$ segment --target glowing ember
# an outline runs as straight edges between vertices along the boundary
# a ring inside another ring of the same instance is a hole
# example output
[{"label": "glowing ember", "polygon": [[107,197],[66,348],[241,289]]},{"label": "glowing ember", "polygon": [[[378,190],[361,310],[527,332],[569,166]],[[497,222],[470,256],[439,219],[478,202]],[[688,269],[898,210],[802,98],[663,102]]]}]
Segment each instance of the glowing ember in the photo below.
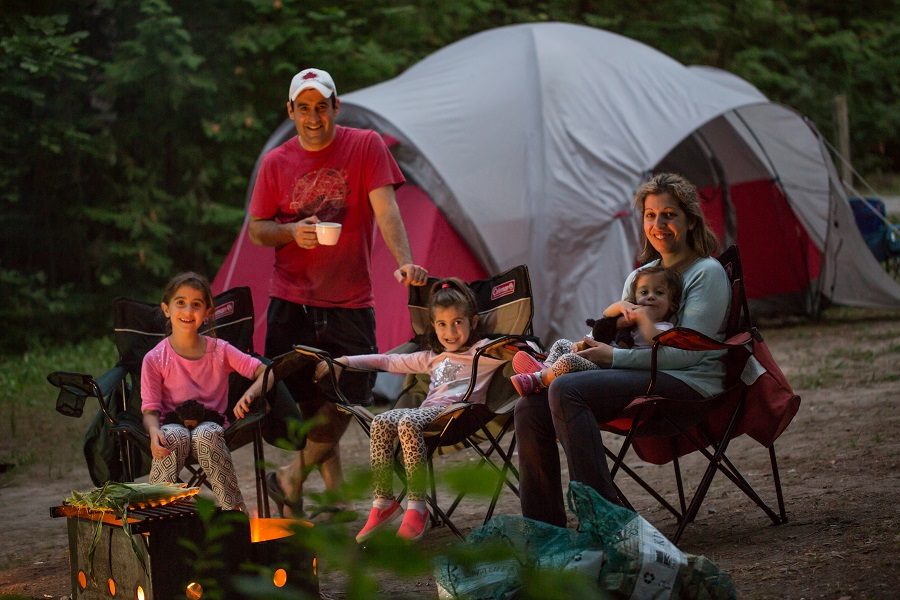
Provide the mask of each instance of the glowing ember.
[{"label": "glowing ember", "polygon": [[200,583],[192,582],[187,585],[186,591],[186,597],[190,600],[199,600],[203,595],[203,589]]}]

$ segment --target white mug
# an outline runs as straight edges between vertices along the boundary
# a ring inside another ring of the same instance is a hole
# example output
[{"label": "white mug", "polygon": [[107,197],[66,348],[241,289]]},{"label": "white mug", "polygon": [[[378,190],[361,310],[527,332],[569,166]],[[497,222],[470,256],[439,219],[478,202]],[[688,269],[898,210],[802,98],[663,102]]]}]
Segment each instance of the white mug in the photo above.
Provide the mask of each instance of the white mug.
[{"label": "white mug", "polygon": [[316,225],[316,234],[319,244],[332,246],[337,244],[341,233],[342,226],[340,223],[330,222],[318,222]]}]

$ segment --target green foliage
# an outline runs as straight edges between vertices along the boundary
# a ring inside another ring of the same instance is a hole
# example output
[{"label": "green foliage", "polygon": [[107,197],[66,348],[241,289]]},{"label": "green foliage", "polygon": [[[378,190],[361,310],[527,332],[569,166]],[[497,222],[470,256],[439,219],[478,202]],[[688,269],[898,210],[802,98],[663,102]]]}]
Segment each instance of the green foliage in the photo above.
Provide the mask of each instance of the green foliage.
[{"label": "green foliage", "polygon": [[682,62],[713,65],[743,76],[771,98],[806,113],[831,138],[833,95],[843,92],[849,101],[853,164],[862,172],[900,171],[900,59],[897,9],[892,2],[787,3],[782,0],[632,2],[624,0],[496,0],[418,1],[240,0],[224,3],[159,0],[75,0],[65,3],[32,3],[10,0],[0,18],[0,200],[5,217],[0,225],[0,272],[3,278],[5,323],[11,328],[0,353],[19,352],[58,336],[58,318],[72,324],[68,339],[102,330],[110,300],[117,295],[155,297],[161,284],[176,271],[191,269],[214,275],[243,219],[247,184],[257,155],[273,128],[283,120],[287,82],[299,68],[315,64],[332,72],[342,93],[389,79],[428,54],[473,33],[508,24],[553,20],[597,26],[645,42]]}]

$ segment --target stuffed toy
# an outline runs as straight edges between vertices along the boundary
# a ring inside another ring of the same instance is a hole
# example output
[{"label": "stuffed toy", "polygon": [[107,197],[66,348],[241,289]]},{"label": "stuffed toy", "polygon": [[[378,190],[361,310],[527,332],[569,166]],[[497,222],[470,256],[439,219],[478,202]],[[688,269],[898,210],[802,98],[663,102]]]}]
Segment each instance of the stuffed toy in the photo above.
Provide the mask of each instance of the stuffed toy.
[{"label": "stuffed toy", "polygon": [[[596,320],[590,318],[586,319],[587,326],[592,328],[591,335],[595,341],[612,344],[619,348],[632,348],[634,343],[632,333],[632,328],[627,328],[621,329],[617,327],[618,316],[614,317],[602,317]],[[583,341],[580,341],[575,344],[578,351],[586,349]]]},{"label": "stuffed toy", "polygon": [[164,421],[167,424],[180,424],[189,429],[193,429],[200,423],[206,421],[210,421],[224,426],[224,417],[220,413],[208,409],[203,405],[194,399],[190,399],[178,406],[174,412],[166,413]]}]

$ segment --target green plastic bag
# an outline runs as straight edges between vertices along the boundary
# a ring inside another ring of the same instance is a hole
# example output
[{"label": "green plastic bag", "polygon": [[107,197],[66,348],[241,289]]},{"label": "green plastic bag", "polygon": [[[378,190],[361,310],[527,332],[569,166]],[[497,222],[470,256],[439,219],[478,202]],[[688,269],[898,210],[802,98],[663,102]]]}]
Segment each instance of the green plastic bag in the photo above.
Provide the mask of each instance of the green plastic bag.
[{"label": "green plastic bag", "polygon": [[[596,580],[603,562],[603,553],[589,534],[520,517],[501,515],[492,519],[485,525],[471,532],[464,543],[462,551],[456,554],[457,560],[441,557],[435,571],[439,599],[464,598],[470,600],[505,600],[515,598],[521,585],[523,571],[527,569],[570,570],[587,574]],[[493,560],[484,560],[485,554],[490,554]],[[459,558],[466,555],[471,561]]]},{"label": "green plastic bag", "polygon": [[[596,582],[598,597],[663,600],[669,598],[705,600],[730,600],[737,597],[731,578],[705,557],[683,553],[639,514],[609,502],[588,486],[572,481],[568,493],[569,507],[579,519],[578,530],[565,529],[521,517],[498,516],[468,536],[463,553],[477,558],[468,562],[444,558],[439,561],[435,571],[439,597],[478,600],[504,600],[516,598],[520,593],[526,569],[568,569],[586,574]],[[499,560],[477,560],[479,550],[492,545],[511,549]]]},{"label": "green plastic bag", "polygon": [[661,533],[640,515],[626,508],[610,503],[591,488],[578,482],[572,482],[568,494],[569,507],[579,517],[579,529],[588,533],[603,546],[607,559],[600,573],[599,586],[617,598],[648,599],[676,598],[698,600],[730,600],[736,598],[736,592],[731,578],[705,557],[683,553]]}]

